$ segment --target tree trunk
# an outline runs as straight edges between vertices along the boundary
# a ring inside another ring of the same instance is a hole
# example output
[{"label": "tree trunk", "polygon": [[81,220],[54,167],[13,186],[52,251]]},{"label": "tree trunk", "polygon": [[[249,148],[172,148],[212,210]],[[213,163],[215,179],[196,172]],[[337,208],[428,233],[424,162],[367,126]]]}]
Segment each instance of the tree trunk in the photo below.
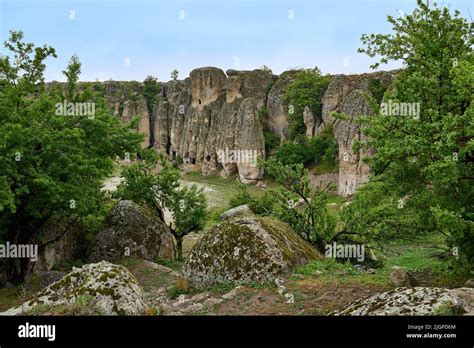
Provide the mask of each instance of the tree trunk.
[{"label": "tree trunk", "polygon": [[[30,257],[16,257],[7,259],[7,276],[9,281],[15,284],[23,283],[31,272],[34,265]],[[16,218],[14,223],[10,228],[7,234],[7,240],[12,245],[18,246],[28,244],[34,244],[34,234],[35,230],[32,224],[28,222],[22,223],[21,219]]]},{"label": "tree trunk", "polygon": [[180,260],[182,259],[182,244],[183,240],[182,237],[180,238],[176,238],[177,242],[177,259]]}]

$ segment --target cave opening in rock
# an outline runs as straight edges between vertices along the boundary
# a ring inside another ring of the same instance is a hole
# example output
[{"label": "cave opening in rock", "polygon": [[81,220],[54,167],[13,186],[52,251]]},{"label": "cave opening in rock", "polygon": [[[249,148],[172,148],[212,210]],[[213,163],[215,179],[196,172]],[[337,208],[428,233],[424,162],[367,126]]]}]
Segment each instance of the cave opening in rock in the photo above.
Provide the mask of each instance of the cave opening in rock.
[{"label": "cave opening in rock", "polygon": [[198,101],[199,104],[202,104],[202,102],[200,98]]},{"label": "cave opening in rock", "polygon": [[209,161],[211,160],[211,156],[209,155],[207,155],[206,160]]},{"label": "cave opening in rock", "polygon": [[195,163],[196,165],[196,159],[191,157],[190,159],[190,163],[194,165]]}]

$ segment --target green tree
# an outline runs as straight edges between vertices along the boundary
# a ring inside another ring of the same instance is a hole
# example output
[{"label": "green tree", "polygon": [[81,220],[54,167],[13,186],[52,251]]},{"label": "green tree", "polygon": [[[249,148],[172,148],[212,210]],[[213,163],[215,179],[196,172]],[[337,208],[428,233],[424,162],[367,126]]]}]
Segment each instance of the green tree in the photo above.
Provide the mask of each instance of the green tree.
[{"label": "green tree", "polygon": [[334,168],[338,151],[338,145],[332,133],[332,127],[326,127],[325,130],[318,135],[309,139],[306,136],[302,135],[297,136],[294,141],[286,141],[275,151],[275,158],[284,165],[295,165],[299,163],[304,164],[315,163],[319,164],[324,163],[328,163]]},{"label": "green tree", "polygon": [[171,75],[170,73],[172,79],[176,81],[178,79],[179,71],[176,69],[174,69],[171,73]]},{"label": "green tree", "polygon": [[319,251],[324,252],[326,243],[333,238],[336,228],[336,219],[329,214],[326,207],[327,199],[327,190],[332,188],[331,186],[311,188],[309,184],[308,172],[302,164],[290,165],[284,165],[273,157],[261,164],[267,173],[274,177],[281,187],[278,191],[273,191],[275,209],[273,213],[278,219],[287,223],[305,239],[313,244]]},{"label": "green tree", "polygon": [[289,126],[288,130],[290,139],[292,140],[301,134],[305,134],[306,130],[303,118],[303,112],[306,105],[311,110],[315,118],[321,118],[322,114],[322,97],[328,86],[330,77],[321,75],[321,71],[316,67],[312,69],[303,69],[297,72],[294,79],[284,90],[283,99],[285,104],[288,109],[289,119]]},{"label": "green tree", "polygon": [[[358,50],[372,57],[381,57],[372,67],[391,61],[402,61],[404,68],[395,79],[392,93],[385,93],[385,100],[390,99],[395,102],[420,103],[420,112],[416,117],[375,115],[361,118],[368,140],[361,145],[367,148],[376,148],[376,153],[368,160],[376,174],[368,185],[367,191],[378,191],[370,195],[384,195],[383,205],[392,197],[391,204],[398,205],[401,198],[403,203],[398,211],[398,220],[410,218],[414,228],[420,228],[418,221],[423,220],[424,230],[442,233],[451,247],[458,248],[460,262],[474,263],[474,234],[473,223],[474,213],[473,156],[474,110],[472,103],[474,88],[474,55],[472,50],[474,25],[461,17],[458,11],[451,13],[449,9],[427,1],[417,0],[417,6],[412,13],[400,18],[387,17],[393,31],[389,34],[363,35],[362,40],[365,47]],[[359,225],[356,229],[372,229],[380,224],[373,221]],[[363,212],[356,209],[347,214],[348,227],[355,224],[349,220]],[[356,202],[367,199],[367,192],[356,196]]]},{"label": "green tree", "polygon": [[[36,47],[31,43],[23,43],[23,32],[12,31],[4,46],[10,51],[10,55],[0,56],[0,239],[17,244],[33,244],[38,242],[38,233],[50,218],[68,219],[81,219],[100,209],[104,203],[101,189],[104,178],[113,172],[115,158],[127,152],[133,153],[139,150],[142,136],[132,132],[98,102],[94,118],[57,114],[56,103],[62,102],[62,96],[46,93],[44,82],[45,59],[56,56],[54,49],[48,46]],[[8,270],[9,280],[15,283],[22,282],[30,272],[32,264],[29,258],[9,259]],[[73,83],[77,75],[71,74],[68,78],[68,83]],[[65,71],[74,71],[72,67]]]},{"label": "green tree", "polygon": [[[118,188],[115,196],[119,198],[132,200],[139,204],[151,207],[155,210],[160,220],[165,223],[164,210],[168,209],[171,213],[173,220],[169,225],[170,230],[177,242],[177,250],[178,258],[182,259],[182,244],[184,236],[191,232],[201,230],[204,226],[207,215],[205,198],[201,190],[196,188],[193,184],[190,188],[181,186],[179,182],[180,176],[179,170],[169,165],[163,154],[157,155],[154,150],[148,149],[141,152],[142,161],[124,168],[122,174],[124,180]],[[159,169],[158,174],[155,170]]]},{"label": "green tree", "polygon": [[151,115],[153,111],[154,105],[158,95],[159,94],[161,89],[159,84],[157,78],[152,76],[147,76],[143,83],[143,95],[146,101],[147,109],[150,114]]},{"label": "green tree", "polygon": [[81,64],[78,57],[75,53],[71,58],[68,65],[66,69],[61,72],[66,76],[67,80],[67,90],[66,97],[69,101],[73,101],[75,97],[76,93],[76,87],[79,80],[79,76],[81,73]]}]

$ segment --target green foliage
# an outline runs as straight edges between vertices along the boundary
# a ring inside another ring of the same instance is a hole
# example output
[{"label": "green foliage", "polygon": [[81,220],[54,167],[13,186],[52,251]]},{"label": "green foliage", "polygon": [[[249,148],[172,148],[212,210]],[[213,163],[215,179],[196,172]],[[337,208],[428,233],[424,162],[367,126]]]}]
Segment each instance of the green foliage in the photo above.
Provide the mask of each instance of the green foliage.
[{"label": "green foliage", "polygon": [[312,162],[321,163],[326,162],[335,165],[338,152],[338,146],[336,141],[333,136],[331,127],[327,127],[320,135],[308,139],[306,136],[299,136],[293,141],[286,141],[278,148],[275,154],[275,158],[284,165],[307,164]]},{"label": "green foliage", "polygon": [[[273,191],[275,208],[273,210],[273,214],[280,220],[287,223],[305,239],[312,243],[322,252],[325,245],[333,236],[336,228],[336,219],[328,213],[326,206],[327,200],[327,196],[326,191],[333,187],[319,187],[312,189],[309,185],[308,172],[302,164],[290,165],[285,165],[274,158],[270,158],[268,161],[261,163],[265,171],[275,178],[278,183],[282,186],[278,191]],[[301,207],[297,202],[301,202]]]},{"label": "green foliage", "polygon": [[74,100],[76,90],[76,86],[79,79],[79,76],[81,72],[81,64],[77,55],[75,53],[71,58],[69,62],[68,67],[63,72],[67,79],[67,97],[70,101]]},{"label": "green foliage", "polygon": [[141,118],[144,116],[142,115],[136,115],[134,116],[133,116],[129,124],[130,129],[135,129],[136,131],[139,127],[139,125]]},{"label": "green foliage", "polygon": [[382,101],[383,97],[387,89],[378,79],[370,79],[369,82],[369,89],[371,93],[377,104],[379,106]]},{"label": "green foliage", "polygon": [[264,65],[261,67],[260,68],[260,69],[270,74],[272,74],[272,71],[268,66]]},{"label": "green foliage", "polygon": [[[111,115],[102,100],[90,100],[96,103],[94,119],[81,116],[66,116],[57,114],[55,104],[62,102],[63,96],[46,93],[44,86],[45,59],[56,56],[53,48],[46,46],[35,48],[33,44],[22,42],[23,34],[19,32],[11,32],[10,37],[5,46],[13,55],[13,63],[8,55],[0,57],[0,161],[0,238],[21,243],[31,243],[43,225],[53,216],[59,219],[76,218],[81,219],[100,210],[104,202],[104,196],[101,189],[104,178],[112,174],[115,156],[138,151],[142,136],[131,131],[115,117]],[[28,261],[11,260],[16,264],[10,277],[13,282],[22,282],[29,269]],[[74,58],[73,65],[65,70],[72,91],[80,69],[80,62]]]},{"label": "green foliage", "polygon": [[391,195],[382,184],[373,182],[359,189],[355,197],[348,206],[344,207],[341,213],[341,218],[346,224],[346,229],[362,238],[361,242],[368,243],[374,241],[380,243],[394,239],[399,239],[412,240],[416,237],[427,232],[432,224],[428,221],[429,216],[416,214],[417,208],[414,201],[409,199],[404,200],[395,195]]},{"label": "green foliage", "polygon": [[176,69],[174,69],[171,73],[170,75],[173,80],[177,80],[179,73],[180,72]]},{"label": "green foliage", "polygon": [[285,141],[277,150],[275,154],[275,158],[281,163],[285,165],[294,165],[299,163],[306,164],[314,160],[314,154],[310,151],[308,141],[304,139],[304,143],[299,143],[291,141]]},{"label": "green foliage", "polygon": [[[366,191],[361,193],[359,209],[355,206],[348,210],[346,221],[348,228],[357,231],[377,229],[380,225],[371,220],[372,213],[361,225],[350,220],[363,221],[362,214],[367,214],[367,209],[378,209],[381,214],[389,214],[390,225],[385,224],[385,235],[408,232],[410,224],[415,231],[427,230],[443,234],[450,246],[459,249],[459,263],[474,265],[474,210],[473,159],[474,107],[472,103],[474,88],[474,55],[472,49],[474,24],[461,17],[458,11],[451,13],[447,7],[440,8],[426,1],[418,0],[418,5],[412,13],[400,18],[388,17],[388,21],[393,27],[393,34],[363,35],[362,41],[366,47],[358,51],[380,59],[373,67],[389,61],[401,61],[405,67],[398,75],[394,82],[393,100],[421,104],[419,117],[377,115],[361,118],[368,140],[362,146],[367,149],[376,148],[376,153],[368,160],[376,174]],[[397,198],[406,198],[405,208],[397,210],[382,208]],[[371,199],[366,195],[380,196],[380,199]],[[371,203],[379,206],[370,208]],[[403,226],[397,233],[398,226]]]},{"label": "green foliage", "polygon": [[465,311],[458,305],[456,305],[450,302],[447,302],[435,309],[435,315],[440,316],[450,316],[461,315],[465,313]]},{"label": "green foliage", "polygon": [[264,106],[260,108],[259,108],[257,112],[259,119],[261,123],[261,124],[265,124],[266,119],[268,115],[268,109]]},{"label": "green foliage", "polygon": [[293,139],[301,134],[305,134],[306,129],[303,118],[303,113],[305,106],[309,107],[315,118],[321,118],[322,114],[322,97],[329,83],[329,76],[323,76],[318,68],[312,69],[302,69],[296,74],[294,80],[284,89],[283,99],[285,104],[289,111],[289,139]]},{"label": "green foliage", "polygon": [[146,101],[147,109],[150,114],[153,112],[154,105],[157,98],[157,96],[160,92],[161,88],[156,77],[151,76],[147,76],[143,83],[144,84],[143,89],[143,95]]},{"label": "green foliage", "polygon": [[325,275],[333,275],[337,277],[341,277],[341,274],[348,275],[356,275],[361,273],[348,262],[344,263],[340,262],[333,258],[324,258],[326,259],[311,261],[303,266],[301,266],[295,269],[294,274],[300,274],[306,277],[312,276]]},{"label": "green foliage", "polygon": [[262,196],[258,197],[249,193],[247,189],[247,185],[239,183],[239,190],[236,196],[230,199],[229,204],[231,208],[247,204],[254,214],[264,216],[271,215],[275,204],[273,195],[266,191]]},{"label": "green foliage", "polygon": [[277,135],[271,132],[266,131],[264,132],[264,136],[265,150],[268,157],[271,154],[272,150],[278,147],[280,143],[280,137]]},{"label": "green foliage", "polygon": [[[164,217],[163,212],[165,208],[171,212],[174,223],[169,226],[172,233],[177,241],[178,258],[182,257],[182,241],[184,236],[191,232],[202,229],[206,221],[206,205],[205,198],[201,190],[194,185],[190,187],[182,187],[179,182],[180,174],[178,170],[170,166],[163,154],[157,155],[155,151],[151,149],[147,149],[141,151],[142,161],[135,163],[130,166],[124,168],[122,175],[125,179],[119,186],[115,194],[117,198],[132,200],[139,204],[153,208],[157,213],[159,218],[164,222]],[[159,173],[155,173],[159,164]]]}]

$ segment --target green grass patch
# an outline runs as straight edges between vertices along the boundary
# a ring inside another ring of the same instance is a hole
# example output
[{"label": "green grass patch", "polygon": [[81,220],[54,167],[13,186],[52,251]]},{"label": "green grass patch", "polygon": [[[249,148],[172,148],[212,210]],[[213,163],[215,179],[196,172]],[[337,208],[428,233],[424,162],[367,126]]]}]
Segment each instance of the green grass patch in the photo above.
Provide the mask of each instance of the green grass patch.
[{"label": "green grass patch", "polygon": [[173,270],[177,272],[181,271],[182,268],[184,264],[184,260],[171,260],[167,259],[157,258],[156,261],[156,263],[172,269]]}]

